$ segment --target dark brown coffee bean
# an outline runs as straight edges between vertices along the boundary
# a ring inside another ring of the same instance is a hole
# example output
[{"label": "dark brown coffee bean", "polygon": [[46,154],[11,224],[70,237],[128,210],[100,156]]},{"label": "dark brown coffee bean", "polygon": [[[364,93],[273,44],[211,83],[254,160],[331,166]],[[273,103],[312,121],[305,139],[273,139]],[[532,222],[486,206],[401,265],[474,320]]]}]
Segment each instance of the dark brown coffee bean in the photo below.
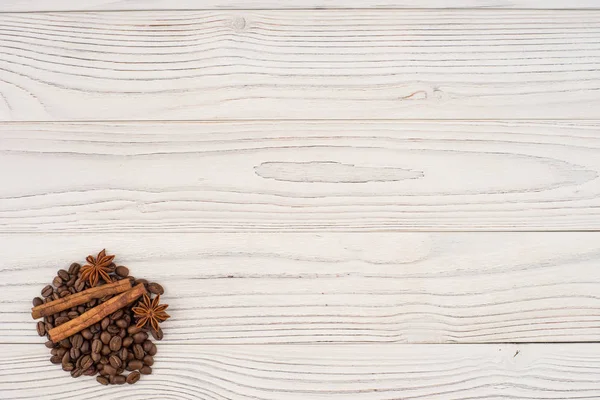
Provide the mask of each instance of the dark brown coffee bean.
[{"label": "dark brown coffee bean", "polygon": [[93,339],[91,347],[92,353],[100,353],[103,347],[103,345],[102,341],[98,339]]},{"label": "dark brown coffee bean", "polygon": [[113,335],[116,334],[118,334],[120,332],[120,328],[115,325],[109,325],[106,330],[108,332]]},{"label": "dark brown coffee bean", "polygon": [[69,351],[70,350],[62,347],[60,347],[56,349],[56,353],[55,354],[62,358],[65,353]]},{"label": "dark brown coffee bean", "polygon": [[111,351],[115,352],[119,350],[120,350],[122,344],[122,340],[119,336],[115,336],[110,340],[109,344]]},{"label": "dark brown coffee bean", "polygon": [[84,371],[83,375],[89,376],[93,376],[96,375],[97,371],[95,367],[92,365],[91,367]]},{"label": "dark brown coffee bean", "polygon": [[48,315],[50,316],[44,317],[44,322],[49,322],[47,323],[53,324],[54,322],[54,316],[52,315]]},{"label": "dark brown coffee bean", "polygon": [[127,333],[125,329],[121,329],[119,333],[118,332],[118,336],[122,338],[122,339],[126,337],[127,335]]},{"label": "dark brown coffee bean", "polygon": [[140,344],[135,344],[133,347],[133,351],[135,358],[139,360],[143,359],[143,358],[145,354],[143,348]]},{"label": "dark brown coffee bean", "polygon": [[117,268],[116,266],[115,272],[117,275],[123,278],[127,277],[129,275],[129,271],[127,267],[123,266],[118,266]]},{"label": "dark brown coffee bean", "polygon": [[61,364],[62,358],[62,357],[58,355],[55,355],[50,358],[51,363],[56,364]]},{"label": "dark brown coffee bean", "polygon": [[70,275],[69,274],[66,270],[62,269],[58,271],[57,274],[64,282],[68,281],[70,279]]},{"label": "dark brown coffee bean", "polygon": [[43,300],[39,297],[35,297],[32,302],[33,306],[35,307],[43,304]]},{"label": "dark brown coffee bean", "polygon": [[57,293],[53,293],[52,298],[54,300],[58,300],[60,299],[60,295]]},{"label": "dark brown coffee bean", "polygon": [[101,354],[106,356],[110,354],[111,352],[110,347],[108,345],[104,345],[102,349]]},{"label": "dark brown coffee bean", "polygon": [[101,376],[97,376],[99,377],[96,377],[97,382],[103,385],[107,385],[109,384],[109,380],[106,378]]},{"label": "dark brown coffee bean", "polygon": [[62,364],[62,369],[65,371],[72,371],[74,369],[74,365],[72,363],[68,363],[66,364]]},{"label": "dark brown coffee bean", "polygon": [[84,341],[80,349],[83,354],[87,354],[91,353],[91,346],[90,341]]},{"label": "dark brown coffee bean", "polygon": [[68,349],[72,347],[71,346],[69,339],[64,339],[59,342],[61,347]]},{"label": "dark brown coffee bean", "polygon": [[144,332],[139,332],[135,334],[134,333],[133,338],[135,343],[140,344],[144,342],[148,337],[148,335]]},{"label": "dark brown coffee bean", "polygon": [[119,385],[125,384],[126,382],[126,377],[122,375],[116,375],[113,380],[113,383]]},{"label": "dark brown coffee bean", "polygon": [[130,347],[133,342],[134,341],[132,337],[124,337],[122,341],[122,346],[125,347]]},{"label": "dark brown coffee bean", "polygon": [[66,282],[66,286],[70,288],[70,289],[74,289],[73,287],[77,279],[77,277],[75,276],[71,276]]},{"label": "dark brown coffee bean", "polygon": [[58,354],[58,350],[60,349],[57,348],[53,348],[50,353],[52,354],[50,355],[56,355]]},{"label": "dark brown coffee bean", "polygon": [[146,353],[151,349],[153,344],[150,340],[146,340],[142,345],[143,348]]},{"label": "dark brown coffee bean", "polygon": [[152,374],[152,368],[148,366],[145,366],[139,369],[139,370],[141,374],[148,375]]},{"label": "dark brown coffee bean", "polygon": [[140,360],[131,360],[133,361],[129,361],[127,365],[127,370],[130,371],[137,370],[143,367],[144,365],[142,361]]},{"label": "dark brown coffee bean", "polygon": [[156,355],[157,351],[157,347],[153,342],[146,353],[152,356]]},{"label": "dark brown coffee bean", "polygon": [[123,319],[125,319],[125,320],[129,325],[131,322],[131,318],[129,314],[125,314],[127,315],[124,315]]},{"label": "dark brown coffee bean", "polygon": [[116,320],[120,319],[123,315],[123,311],[122,309],[113,313],[110,317],[111,320]]},{"label": "dark brown coffee bean", "polygon": [[102,333],[100,337],[101,341],[105,344],[107,344],[110,342],[111,338],[111,334],[105,331]]},{"label": "dark brown coffee bean", "polygon": [[69,270],[68,272],[72,275],[77,275],[81,267],[81,265],[77,263],[72,263],[69,268]]},{"label": "dark brown coffee bean", "polygon": [[70,353],[66,351],[61,360],[61,363],[64,365],[70,363],[71,361]]},{"label": "dark brown coffee bean", "polygon": [[136,279],[135,282],[136,285],[141,284],[148,285],[149,282],[145,279]]},{"label": "dark brown coffee bean", "polygon": [[81,368],[76,368],[71,371],[71,375],[73,378],[77,378],[81,376],[83,374],[83,370],[79,369]]},{"label": "dark brown coffee bean", "polygon": [[132,351],[128,351],[127,360],[127,361],[131,361],[135,359],[134,355]]},{"label": "dark brown coffee bean", "polygon": [[144,364],[150,366],[152,366],[154,364],[154,360],[152,356],[150,355],[146,355],[143,359]]},{"label": "dark brown coffee bean", "polygon": [[89,328],[88,329],[84,329],[81,333],[84,339],[89,340],[91,340],[93,338],[93,334]]},{"label": "dark brown coffee bean", "polygon": [[[77,312],[80,314],[82,314],[86,312],[86,308],[83,306],[78,306],[77,308]],[[91,332],[91,329],[90,330]]]},{"label": "dark brown coffee bean", "polygon": [[63,298],[68,296],[72,294],[68,289],[66,289],[64,290],[59,292],[60,299],[61,298]]},{"label": "dark brown coffee bean", "polygon": [[129,325],[125,319],[117,319],[115,323],[117,327],[122,328],[127,328]]},{"label": "dark brown coffee bean", "polygon": [[46,347],[51,349],[55,347],[55,344],[50,340],[49,340],[44,343]]},{"label": "dark brown coffee bean", "polygon": [[158,331],[155,331],[152,327],[150,330],[151,335],[155,338],[154,339],[159,341],[163,339],[164,335],[162,330],[159,326]]},{"label": "dark brown coffee bean", "polygon": [[70,311],[67,316],[71,319],[77,318],[79,315],[80,314],[76,311]]},{"label": "dark brown coffee bean", "polygon": [[132,325],[127,328],[128,334],[133,335],[139,332],[141,332],[142,329],[137,327],[138,326]]},{"label": "dark brown coffee bean", "polygon": [[47,323],[43,324],[45,325],[46,333],[47,333],[52,329],[54,328],[53,324],[47,322]]},{"label": "dark brown coffee bean", "polygon": [[[67,317],[68,311],[66,310],[63,311],[62,310],[58,316],[63,317]],[[56,313],[55,316],[56,318]]]},{"label": "dark brown coffee bean", "polygon": [[110,318],[106,317],[101,321],[101,328],[104,332],[107,329],[110,324]]},{"label": "dark brown coffee bean", "polygon": [[91,367],[93,365],[93,361],[90,355],[83,355],[85,356],[81,357],[81,367],[84,371]]},{"label": "dark brown coffee bean", "polygon": [[57,276],[53,279],[52,284],[53,286],[58,287],[62,285],[63,283],[62,279],[58,276]]},{"label": "dark brown coffee bean", "polygon": [[57,318],[55,318],[55,326],[58,326],[69,321],[71,319],[67,316],[61,316]]},{"label": "dark brown coffee bean", "polygon": [[98,302],[98,300],[96,299],[92,299],[91,301],[87,303],[88,307],[92,308],[96,306]]},{"label": "dark brown coffee bean", "polygon": [[105,364],[102,371],[104,375],[116,375],[118,370],[109,364]]},{"label": "dark brown coffee bean", "polygon": [[95,363],[98,363],[102,356],[98,353],[91,353],[90,356]]},{"label": "dark brown coffee bean", "polygon": [[74,287],[71,287],[70,286],[69,291],[71,294],[75,294],[77,292]]},{"label": "dark brown coffee bean", "polygon": [[113,295],[107,295],[101,298],[100,299],[101,302],[105,302],[113,297]]},{"label": "dark brown coffee bean", "polygon": [[100,324],[94,324],[89,328],[92,334],[95,334],[101,332],[101,328]]},{"label": "dark brown coffee bean", "polygon": [[50,297],[53,293],[53,289],[51,285],[48,285],[44,287],[41,292],[42,297]]},{"label": "dark brown coffee bean", "polygon": [[39,336],[43,336],[46,334],[45,323],[41,321],[39,321],[36,326],[37,332]]},{"label": "dark brown coffee bean", "polygon": [[100,359],[99,363],[100,361],[100,363],[105,365],[109,363],[108,358],[104,356]]},{"label": "dark brown coffee bean", "polygon": [[126,361],[127,360],[128,350],[124,347],[122,347],[118,353],[118,355],[122,361]]},{"label": "dark brown coffee bean", "polygon": [[109,361],[110,365],[116,369],[120,368],[122,364],[122,360],[116,355],[115,356],[114,354],[109,357]]},{"label": "dark brown coffee bean", "polygon": [[128,384],[133,384],[139,381],[141,375],[140,374],[138,371],[133,371],[127,376],[126,380]]},{"label": "dark brown coffee bean", "polygon": [[148,291],[151,293],[158,295],[162,295],[164,294],[164,290],[162,286],[160,284],[153,282],[148,284]]},{"label": "dark brown coffee bean", "polygon": [[73,348],[75,348],[80,349],[83,343],[84,339],[82,335],[78,333],[78,334],[73,335],[70,339],[71,344]]},{"label": "dark brown coffee bean", "polygon": [[85,283],[83,280],[77,279],[79,280],[76,280],[73,287],[74,287],[77,292],[81,292],[85,287]]},{"label": "dark brown coffee bean", "polygon": [[70,357],[72,360],[76,360],[81,356],[81,352],[80,350],[75,348],[71,348],[69,351]]}]

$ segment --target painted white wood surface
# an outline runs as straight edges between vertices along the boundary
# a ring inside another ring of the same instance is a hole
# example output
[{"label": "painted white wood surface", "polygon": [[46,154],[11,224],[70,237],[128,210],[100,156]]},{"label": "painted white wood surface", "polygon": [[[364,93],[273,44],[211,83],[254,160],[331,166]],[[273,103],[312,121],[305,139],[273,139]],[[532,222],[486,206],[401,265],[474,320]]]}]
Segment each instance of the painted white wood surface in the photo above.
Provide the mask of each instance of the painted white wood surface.
[{"label": "painted white wood surface", "polygon": [[1,235],[2,255],[0,262],[0,343],[41,343],[30,315],[31,299],[55,277],[56,271],[104,247],[118,255],[118,262],[127,265],[134,276],[159,281],[165,288],[164,301],[170,305],[165,341],[172,343],[215,344],[388,343],[440,343],[596,341],[600,334],[600,233],[533,233],[294,234],[103,234]]},{"label": "painted white wood surface", "polygon": [[502,400],[596,399],[600,390],[600,345],[557,344],[553,345],[427,345],[415,346],[398,345],[294,346],[178,346],[159,344],[153,376],[144,377],[134,386],[101,387],[88,377],[73,379],[57,366],[49,363],[44,353],[28,346],[0,345],[0,392],[9,399],[32,399],[57,400],[77,398],[83,400],[102,398],[107,400],[190,399],[228,399],[281,400],[328,399],[385,400],[394,399],[469,400],[473,399]]},{"label": "painted white wood surface", "polygon": [[600,118],[600,11],[484,10],[284,10],[280,11],[171,11],[98,13],[0,14],[0,119],[5,121],[209,119],[279,119],[458,118],[462,119],[517,118]]},{"label": "painted white wood surface", "polygon": [[0,170],[14,172],[0,174],[0,232],[246,232],[471,230],[598,230],[600,224],[600,125],[597,121],[452,121],[419,122],[409,121],[256,122],[258,121],[213,123],[108,123],[0,124]]},{"label": "painted white wood surface", "polygon": [[0,4],[0,12],[65,11],[99,11],[122,10],[199,10],[222,9],[360,9],[400,9],[437,8],[442,9],[465,8],[495,8],[556,9],[600,9],[600,3],[596,0],[284,0],[143,0],[44,0],[3,0]]}]

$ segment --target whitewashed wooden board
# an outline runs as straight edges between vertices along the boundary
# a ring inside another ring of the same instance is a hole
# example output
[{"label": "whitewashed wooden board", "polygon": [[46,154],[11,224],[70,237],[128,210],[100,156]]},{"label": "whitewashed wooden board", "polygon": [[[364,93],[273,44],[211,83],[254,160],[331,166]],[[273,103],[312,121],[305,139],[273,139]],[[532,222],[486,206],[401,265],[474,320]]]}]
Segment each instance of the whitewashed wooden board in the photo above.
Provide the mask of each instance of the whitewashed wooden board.
[{"label": "whitewashed wooden board", "polygon": [[481,119],[600,118],[600,11],[490,10],[410,10],[172,11],[87,13],[47,13],[0,14],[0,120],[45,121],[68,120],[326,119],[411,118]]},{"label": "whitewashed wooden board", "polygon": [[228,399],[281,400],[328,399],[385,400],[394,399],[469,400],[473,399],[502,400],[596,399],[600,390],[600,345],[557,344],[553,345],[432,345],[410,346],[401,345],[339,346],[177,346],[160,344],[153,375],[142,379],[135,386],[102,387],[86,376],[75,380],[57,366],[49,363],[43,345],[39,351],[31,346],[0,345],[0,392],[4,400],[42,398],[46,400],[78,399],[87,400],[100,398],[108,400],[189,399]]},{"label": "whitewashed wooden board", "polygon": [[264,122],[244,121],[220,123],[132,123],[0,124],[0,170],[14,172],[0,174],[0,232],[246,232],[472,230],[596,230],[600,228],[600,123],[596,121],[438,121],[434,122],[398,121]]},{"label": "whitewashed wooden board", "polygon": [[595,9],[600,8],[600,3],[596,0],[284,0],[144,0],[46,0],[3,0],[0,4],[0,12],[64,11],[87,10],[103,11],[116,10],[179,10],[244,9],[371,9],[437,8],[441,9],[456,8],[515,8],[538,9]]},{"label": "whitewashed wooden board", "polygon": [[118,255],[117,261],[128,266],[134,276],[159,281],[167,289],[163,300],[170,305],[171,320],[165,324],[165,341],[172,343],[220,344],[323,343],[437,343],[597,341],[600,332],[600,233],[486,233],[340,234],[111,234],[0,235],[2,258],[0,262],[0,343],[41,343],[30,315],[31,300],[52,280],[58,270],[104,247]]}]

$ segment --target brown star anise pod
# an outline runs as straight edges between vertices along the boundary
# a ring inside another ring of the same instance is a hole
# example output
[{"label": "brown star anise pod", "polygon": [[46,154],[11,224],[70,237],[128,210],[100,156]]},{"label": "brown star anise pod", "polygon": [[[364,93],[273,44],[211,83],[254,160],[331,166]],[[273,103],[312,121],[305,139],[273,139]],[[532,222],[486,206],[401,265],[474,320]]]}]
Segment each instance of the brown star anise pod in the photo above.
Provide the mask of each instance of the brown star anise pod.
[{"label": "brown star anise pod", "polygon": [[112,281],[109,275],[111,271],[110,266],[115,256],[113,255],[107,256],[105,250],[102,250],[95,259],[91,254],[85,259],[88,263],[81,268],[81,279],[89,282],[90,287],[94,287],[98,282],[101,276],[108,284]]},{"label": "brown star anise pod", "polygon": [[156,296],[152,301],[147,294],[143,294],[143,299],[139,302],[137,307],[132,308],[132,310],[139,319],[135,327],[141,328],[145,326],[149,321],[151,326],[155,331],[159,331],[159,323],[164,321],[170,317],[165,311],[169,305],[166,304],[160,305],[160,295]]}]

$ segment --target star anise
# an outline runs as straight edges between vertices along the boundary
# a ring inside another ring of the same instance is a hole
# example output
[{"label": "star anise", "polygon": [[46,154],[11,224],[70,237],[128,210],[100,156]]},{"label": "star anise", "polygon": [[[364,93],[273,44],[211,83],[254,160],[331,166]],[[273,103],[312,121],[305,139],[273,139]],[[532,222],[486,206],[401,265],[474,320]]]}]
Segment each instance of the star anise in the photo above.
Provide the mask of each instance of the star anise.
[{"label": "star anise", "polygon": [[81,268],[81,279],[89,282],[90,287],[95,287],[101,276],[108,284],[112,281],[109,275],[111,271],[110,265],[115,256],[113,255],[107,256],[105,250],[102,250],[95,259],[91,254],[85,259],[88,263]]},{"label": "star anise", "polygon": [[136,325],[138,328],[142,328],[149,322],[151,326],[155,331],[159,331],[159,323],[164,321],[170,317],[165,311],[169,305],[166,304],[160,305],[160,294],[151,300],[147,294],[144,294],[143,299],[139,302],[137,307],[132,308],[132,310],[139,319]]}]

